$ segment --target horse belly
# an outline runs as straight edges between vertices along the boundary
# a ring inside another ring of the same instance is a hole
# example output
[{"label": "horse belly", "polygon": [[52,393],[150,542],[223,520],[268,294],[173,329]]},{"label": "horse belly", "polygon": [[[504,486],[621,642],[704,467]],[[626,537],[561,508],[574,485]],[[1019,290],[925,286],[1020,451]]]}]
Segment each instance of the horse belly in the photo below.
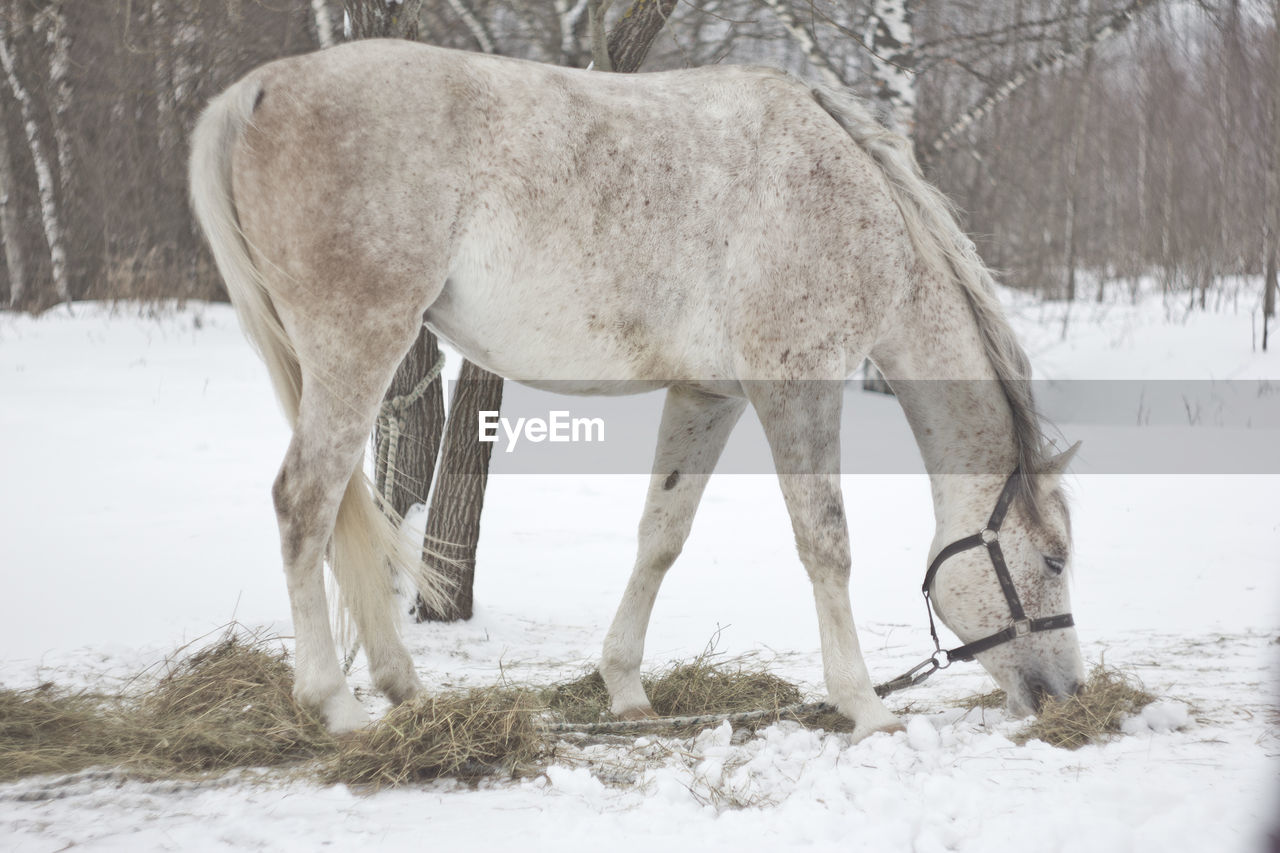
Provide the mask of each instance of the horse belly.
[{"label": "horse belly", "polygon": [[642,310],[624,311],[602,299],[583,298],[581,281],[575,288],[571,275],[562,280],[545,281],[523,277],[517,281],[505,276],[470,276],[464,271],[450,277],[441,294],[426,313],[426,324],[472,362],[501,376],[570,393],[611,394],[641,392],[710,372],[691,363]]}]

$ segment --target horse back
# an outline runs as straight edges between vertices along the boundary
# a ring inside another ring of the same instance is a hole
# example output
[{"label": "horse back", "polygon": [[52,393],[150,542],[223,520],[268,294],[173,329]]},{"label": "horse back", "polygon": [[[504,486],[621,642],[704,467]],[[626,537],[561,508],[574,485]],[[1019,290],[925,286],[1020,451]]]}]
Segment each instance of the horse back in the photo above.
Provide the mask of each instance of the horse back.
[{"label": "horse back", "polygon": [[[863,316],[869,329],[892,300],[882,295],[904,253],[897,211],[874,164],[796,80],[770,69],[724,67],[640,75],[607,75],[391,41],[365,41],[264,66],[250,78],[261,90],[253,121],[236,153],[235,193],[243,227],[265,266],[280,271],[272,292],[289,313],[341,317],[392,311],[416,313],[477,363],[515,379],[730,379],[786,367],[781,352],[846,346],[850,317]],[[813,317],[817,305],[834,320]]]}]

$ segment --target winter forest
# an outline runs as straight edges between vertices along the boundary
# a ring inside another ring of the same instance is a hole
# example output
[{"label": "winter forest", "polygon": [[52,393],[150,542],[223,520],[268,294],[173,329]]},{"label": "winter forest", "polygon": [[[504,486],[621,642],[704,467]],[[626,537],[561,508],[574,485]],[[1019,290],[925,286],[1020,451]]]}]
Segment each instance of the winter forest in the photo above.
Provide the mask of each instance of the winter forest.
[{"label": "winter forest", "polygon": [[[886,120],[911,136],[926,173],[956,202],[983,255],[1011,287],[1063,299],[1095,299],[1105,282],[1155,275],[1163,288],[1203,308],[1222,276],[1265,275],[1268,314],[1274,305],[1274,233],[1279,214],[1280,48],[1272,5],[1241,0],[1002,0],[998,2],[738,0],[660,3],[669,16],[641,70],[729,63],[764,63],[851,88],[878,103]],[[344,38],[343,5],[331,0],[213,0],[87,3],[58,0],[5,0],[1,24],[0,220],[5,263],[0,272],[0,298],[12,309],[39,311],[72,299],[220,298],[221,288],[187,208],[184,179],[187,134],[206,99],[267,59],[324,47]],[[443,0],[418,4],[417,37],[429,43],[585,67],[592,57],[588,1]],[[608,23],[632,13],[617,2],[603,12]]]}]

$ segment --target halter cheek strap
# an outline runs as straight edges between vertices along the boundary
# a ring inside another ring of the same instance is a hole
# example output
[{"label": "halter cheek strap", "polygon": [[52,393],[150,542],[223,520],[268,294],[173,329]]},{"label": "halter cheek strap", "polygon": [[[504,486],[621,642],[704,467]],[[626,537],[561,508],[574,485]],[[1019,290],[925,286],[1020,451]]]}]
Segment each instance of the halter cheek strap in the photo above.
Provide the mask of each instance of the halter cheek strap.
[{"label": "halter cheek strap", "polygon": [[[1000,546],[999,531],[1015,495],[1019,472],[1016,468],[1006,482],[985,528],[977,533],[951,543],[942,549],[929,566],[922,587],[929,619],[931,635],[935,644],[936,653],[945,654],[946,664],[937,664],[940,668],[954,661],[970,661],[980,653],[1024,635],[1074,626],[1074,620],[1070,613],[1032,619],[1026,617]],[[936,629],[931,601],[931,588],[938,570],[946,560],[958,554],[985,545],[994,568],[998,581],[1011,613],[1011,624],[1000,631],[950,650],[943,650]]]}]

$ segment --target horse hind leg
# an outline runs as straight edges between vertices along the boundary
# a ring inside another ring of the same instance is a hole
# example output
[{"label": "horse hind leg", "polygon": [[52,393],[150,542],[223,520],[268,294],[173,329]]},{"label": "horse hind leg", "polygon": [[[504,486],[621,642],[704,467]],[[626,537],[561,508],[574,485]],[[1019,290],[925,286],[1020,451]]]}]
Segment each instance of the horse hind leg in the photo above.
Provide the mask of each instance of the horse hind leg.
[{"label": "horse hind leg", "polygon": [[[327,369],[304,368],[303,387],[293,437],[273,489],[296,638],[296,699],[321,717],[333,732],[347,731],[365,724],[368,717],[347,686],[337,658],[323,581],[323,561],[331,541],[333,570],[346,608],[354,622],[376,686],[397,703],[419,691],[421,686],[396,627],[390,559],[405,564],[408,559],[394,524],[384,517],[369,493],[360,470],[363,451],[381,396],[402,352],[368,353],[362,372],[351,362],[339,367],[326,358]],[[356,341],[330,342],[329,352],[362,352]],[[417,328],[406,330],[406,349]],[[340,388],[330,377],[343,377]]]},{"label": "horse hind leg", "polygon": [[274,485],[273,494],[280,531],[283,558],[295,634],[295,697],[300,705],[317,714],[331,731],[338,733],[358,728],[368,721],[366,713],[347,687],[335,650],[323,577],[323,562],[342,498],[355,464],[352,453],[331,453],[304,400],[304,405],[294,435]]},{"label": "horse hind leg", "polygon": [[655,716],[641,683],[640,670],[647,627],[661,582],[684,545],[708,478],[732,430],[745,407],[745,400],[716,397],[675,388],[667,393],[650,484],[639,529],[637,560],[615,617],[606,637],[600,669],[611,699],[611,711],[623,720]]},{"label": "horse hind leg", "polygon": [[749,382],[748,395],[759,416],[771,448],[800,558],[812,582],[819,626],[825,680],[831,701],[841,713],[855,722],[853,737],[860,740],[876,732],[901,730],[903,726],[876,695],[857,638],[849,600],[850,547],[839,476],[839,426],[843,389],[841,381]]}]

